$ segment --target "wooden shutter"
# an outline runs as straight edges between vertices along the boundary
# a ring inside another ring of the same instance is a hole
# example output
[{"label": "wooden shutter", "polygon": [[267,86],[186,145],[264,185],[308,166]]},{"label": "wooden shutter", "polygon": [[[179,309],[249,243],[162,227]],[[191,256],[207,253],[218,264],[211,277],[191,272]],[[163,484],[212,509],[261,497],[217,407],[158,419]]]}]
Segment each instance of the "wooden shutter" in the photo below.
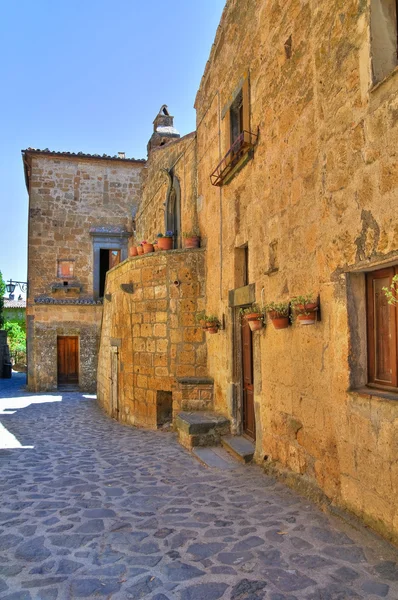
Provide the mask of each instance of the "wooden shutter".
[{"label": "wooden shutter", "polygon": [[243,112],[243,131],[250,132],[250,93],[249,78],[250,77],[246,76],[242,88]]},{"label": "wooden shutter", "polygon": [[398,387],[397,370],[397,306],[389,304],[382,288],[385,287],[389,288],[397,270],[394,266],[369,273],[366,278],[367,288],[367,310],[368,352],[369,383],[392,387]]}]

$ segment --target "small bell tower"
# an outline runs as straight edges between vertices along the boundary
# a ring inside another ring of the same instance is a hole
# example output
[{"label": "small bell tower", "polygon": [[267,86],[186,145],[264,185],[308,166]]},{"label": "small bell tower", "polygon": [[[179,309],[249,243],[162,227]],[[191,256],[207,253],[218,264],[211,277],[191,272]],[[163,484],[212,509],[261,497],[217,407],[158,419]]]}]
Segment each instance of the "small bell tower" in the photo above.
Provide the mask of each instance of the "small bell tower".
[{"label": "small bell tower", "polygon": [[153,123],[154,127],[154,131],[148,143],[147,147],[148,155],[152,149],[162,146],[175,139],[180,139],[180,134],[174,127],[174,117],[169,114],[167,105],[163,105],[160,109]]}]

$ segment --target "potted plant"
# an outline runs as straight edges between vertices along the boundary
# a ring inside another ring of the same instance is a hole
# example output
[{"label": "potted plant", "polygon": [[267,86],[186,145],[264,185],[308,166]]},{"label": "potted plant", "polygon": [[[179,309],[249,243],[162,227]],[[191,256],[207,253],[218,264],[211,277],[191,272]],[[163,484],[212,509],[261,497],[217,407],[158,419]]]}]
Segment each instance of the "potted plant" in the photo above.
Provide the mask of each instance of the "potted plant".
[{"label": "potted plant", "polygon": [[207,315],[204,310],[197,313],[195,318],[197,322],[199,322],[203,330],[213,334],[218,332],[221,324],[219,320],[216,316],[212,315]]},{"label": "potted plant", "polygon": [[146,240],[142,242],[141,243],[143,250],[143,254],[155,252],[154,251],[154,249],[153,244],[149,243]]},{"label": "potted plant", "polygon": [[144,252],[143,248],[141,244],[140,243],[137,247],[137,253],[138,255],[142,255]]},{"label": "potted plant", "polygon": [[263,327],[264,323],[264,310],[260,308],[258,304],[252,304],[251,306],[240,309],[240,313],[245,319],[248,323],[251,331],[255,331],[259,330]]},{"label": "potted plant", "polygon": [[135,246],[131,246],[129,250],[129,254],[132,258],[133,257],[138,255],[137,247]]},{"label": "potted plant", "polygon": [[200,246],[200,237],[199,230],[195,228],[191,231],[183,233],[184,244],[184,248],[199,248]]},{"label": "potted plant", "polygon": [[312,293],[308,295],[294,297],[291,301],[292,308],[297,317],[297,319],[301,325],[314,325],[317,318],[317,312],[319,309],[318,302],[316,298]]},{"label": "potted plant", "polygon": [[218,333],[220,326],[220,322],[218,318],[216,316],[212,315],[205,315],[205,320],[206,330],[208,333],[213,334]]},{"label": "potted plant", "polygon": [[270,302],[264,307],[269,316],[273,324],[274,328],[278,330],[286,328],[289,326],[289,302],[284,302],[280,303]]},{"label": "potted plant", "polygon": [[173,249],[173,239],[174,233],[171,231],[166,231],[166,232],[163,236],[162,232],[157,234],[158,242],[158,249],[161,250],[169,250]]}]

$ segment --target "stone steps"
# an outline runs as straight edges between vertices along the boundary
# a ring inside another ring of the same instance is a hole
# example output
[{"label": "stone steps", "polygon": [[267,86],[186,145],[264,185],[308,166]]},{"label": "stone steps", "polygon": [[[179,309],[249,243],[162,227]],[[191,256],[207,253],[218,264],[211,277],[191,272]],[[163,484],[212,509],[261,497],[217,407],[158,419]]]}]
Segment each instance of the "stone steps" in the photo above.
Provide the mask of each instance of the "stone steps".
[{"label": "stone steps", "polygon": [[254,454],[255,450],[255,446],[253,442],[243,436],[238,436],[228,435],[222,437],[221,442],[223,448],[224,448],[239,461],[246,464],[252,461]]},{"label": "stone steps", "polygon": [[203,447],[220,445],[222,436],[230,433],[230,421],[225,417],[219,414],[212,412],[192,411],[194,412],[180,412],[177,416],[175,423],[175,427],[178,433],[178,437],[179,443],[191,451],[195,447]]}]

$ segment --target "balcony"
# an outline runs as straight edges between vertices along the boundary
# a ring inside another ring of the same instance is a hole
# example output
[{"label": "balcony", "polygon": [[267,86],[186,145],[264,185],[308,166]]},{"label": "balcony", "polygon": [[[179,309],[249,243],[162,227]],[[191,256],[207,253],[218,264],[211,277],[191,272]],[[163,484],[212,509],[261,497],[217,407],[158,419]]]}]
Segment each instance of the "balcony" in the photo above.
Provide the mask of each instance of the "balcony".
[{"label": "balcony", "polygon": [[222,186],[228,184],[236,174],[253,155],[254,149],[258,139],[258,135],[248,131],[243,131],[235,141],[227,153],[217,166],[210,176],[212,185],[217,186]]}]

